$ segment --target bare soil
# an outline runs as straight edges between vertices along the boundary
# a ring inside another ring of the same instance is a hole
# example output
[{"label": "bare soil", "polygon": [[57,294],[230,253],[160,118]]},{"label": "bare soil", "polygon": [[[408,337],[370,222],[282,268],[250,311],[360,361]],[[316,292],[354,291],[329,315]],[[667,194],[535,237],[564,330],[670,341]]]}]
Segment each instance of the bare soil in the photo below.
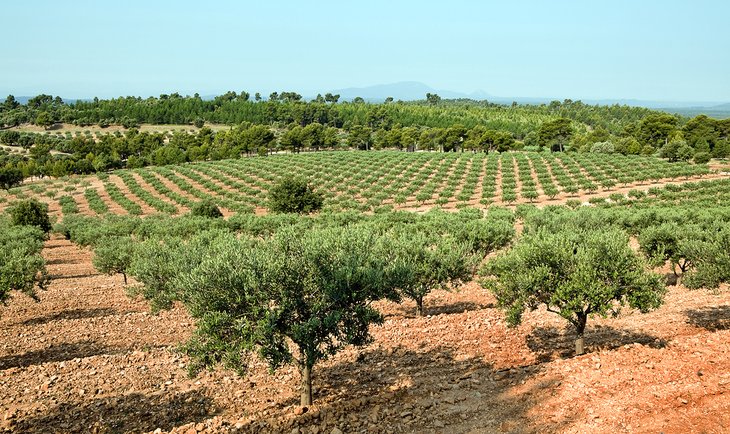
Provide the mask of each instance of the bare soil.
[{"label": "bare soil", "polygon": [[297,408],[299,376],[294,368],[279,369],[271,376],[262,362],[253,362],[246,378],[224,370],[209,371],[191,379],[186,374],[187,358],[174,351],[192,332],[193,322],[181,306],[153,316],[144,302],[127,298],[121,276],[99,275],[91,266],[91,253],[56,237],[47,242],[44,252],[53,281],[38,303],[18,294],[0,312],[0,432],[37,433],[100,432],[274,432],[297,433],[404,432],[422,433],[563,432],[573,433],[670,432],[730,432],[730,292],[726,286],[716,294],[671,286],[664,307],[646,315],[625,310],[617,319],[589,321],[586,356],[572,357],[573,335],[558,316],[541,310],[527,314],[521,327],[509,329],[492,296],[473,281],[451,292],[435,291],[426,298],[427,317],[414,317],[414,304],[378,303],[386,322],[372,328],[374,343],[362,349],[349,349],[314,368],[315,405],[305,410]]}]

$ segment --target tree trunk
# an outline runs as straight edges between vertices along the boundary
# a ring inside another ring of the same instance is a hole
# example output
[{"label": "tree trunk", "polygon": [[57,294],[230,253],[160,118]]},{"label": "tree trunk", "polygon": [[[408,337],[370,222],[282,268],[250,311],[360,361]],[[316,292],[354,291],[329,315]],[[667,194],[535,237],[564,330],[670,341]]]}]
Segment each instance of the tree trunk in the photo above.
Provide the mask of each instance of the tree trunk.
[{"label": "tree trunk", "polygon": [[128,282],[127,280],[127,276],[126,273],[122,273],[124,282],[125,287],[126,286]]},{"label": "tree trunk", "polygon": [[312,390],[311,367],[305,362],[300,368],[301,378],[301,386],[300,405],[303,407],[312,405]]},{"label": "tree trunk", "polygon": [[417,308],[417,315],[418,317],[422,317],[424,314],[423,301],[423,297],[416,297],[415,302],[416,300]]},{"label": "tree trunk", "polygon": [[575,342],[575,355],[583,355],[585,351],[584,350],[584,333],[586,325],[587,319],[587,313],[580,312],[582,313],[577,314],[577,321],[575,324],[577,335]]}]

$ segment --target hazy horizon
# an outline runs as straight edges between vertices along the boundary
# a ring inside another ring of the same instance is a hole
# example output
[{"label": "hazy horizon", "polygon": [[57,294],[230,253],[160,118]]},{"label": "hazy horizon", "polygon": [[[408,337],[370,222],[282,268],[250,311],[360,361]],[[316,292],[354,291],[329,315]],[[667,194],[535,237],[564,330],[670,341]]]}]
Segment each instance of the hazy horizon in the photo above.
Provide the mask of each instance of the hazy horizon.
[{"label": "hazy horizon", "polygon": [[307,96],[338,89],[412,81],[424,83],[433,88],[468,94],[478,90],[500,97],[723,103],[730,101],[730,57],[726,54],[730,31],[725,22],[730,13],[730,4],[719,1],[647,1],[637,4],[624,0],[591,5],[580,1],[487,3],[456,0],[448,5],[417,2],[370,2],[366,5],[328,1],[312,4],[284,1],[244,5],[230,1],[211,2],[206,8],[190,1],[128,2],[120,5],[89,1],[60,2],[30,1],[5,5],[7,21],[0,32],[7,44],[0,70],[0,95],[32,96],[43,92],[68,98],[155,96],[165,93],[212,95],[231,90],[267,93],[289,89]]}]

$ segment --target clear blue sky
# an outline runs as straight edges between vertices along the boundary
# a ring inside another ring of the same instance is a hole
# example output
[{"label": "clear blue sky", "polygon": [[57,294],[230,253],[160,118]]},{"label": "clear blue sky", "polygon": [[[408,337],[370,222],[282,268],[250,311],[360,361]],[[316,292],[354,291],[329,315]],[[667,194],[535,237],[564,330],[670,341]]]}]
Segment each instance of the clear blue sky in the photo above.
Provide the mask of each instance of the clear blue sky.
[{"label": "clear blue sky", "polygon": [[0,27],[0,94],[31,95],[46,93],[68,97],[146,96],[174,92],[207,95],[231,90],[268,93],[274,90],[293,90],[308,96],[333,89],[418,80],[438,89],[468,92],[480,89],[497,96],[580,98],[631,98],[670,101],[730,101],[730,0],[648,0],[420,1],[378,0],[358,1],[156,1],[25,0],[2,2],[3,23]]}]

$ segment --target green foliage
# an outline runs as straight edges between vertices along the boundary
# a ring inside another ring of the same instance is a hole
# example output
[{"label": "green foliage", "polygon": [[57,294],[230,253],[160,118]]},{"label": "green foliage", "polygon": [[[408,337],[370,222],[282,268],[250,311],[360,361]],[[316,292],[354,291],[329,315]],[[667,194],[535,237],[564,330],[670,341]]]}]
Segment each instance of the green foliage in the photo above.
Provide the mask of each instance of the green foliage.
[{"label": "green foliage", "polygon": [[32,226],[12,226],[5,218],[0,218],[0,303],[5,304],[11,295],[11,291],[20,291],[35,299],[36,295],[35,290],[36,286],[44,289],[49,281],[45,265],[45,261],[41,255],[45,233],[39,228]]},{"label": "green foliage", "polygon": [[656,226],[650,226],[642,230],[638,238],[641,251],[645,254],[650,261],[655,266],[660,266],[664,265],[665,261],[669,260],[672,266],[675,275],[678,275],[677,266],[684,274],[692,265],[691,261],[687,256],[686,246],[686,241],[696,239],[700,234],[699,228],[685,224],[680,225],[676,223],[667,222]]},{"label": "green foliage", "polygon": [[273,369],[286,364],[295,363],[302,374],[302,406],[311,404],[311,371],[317,362],[340,351],[345,345],[363,345],[370,342],[369,325],[382,321],[380,314],[369,303],[388,294],[391,284],[389,266],[381,256],[374,255],[376,239],[371,232],[361,228],[316,230],[301,234],[297,231],[284,230],[270,240],[251,245],[230,237],[212,246],[197,267],[187,269],[176,281],[198,326],[186,349],[196,362],[190,366],[194,370],[220,363],[241,372],[247,367],[244,358],[255,350]]},{"label": "green foliage", "polygon": [[9,209],[12,225],[24,225],[37,227],[46,233],[50,231],[52,227],[48,213],[48,205],[40,202],[35,199],[30,199],[17,202]]},{"label": "green foliage", "polygon": [[506,311],[509,325],[520,324],[524,310],[533,310],[544,304],[549,311],[560,315],[575,327],[579,339],[576,343],[576,352],[582,352],[582,337],[588,317],[592,315],[606,316],[617,315],[621,306],[626,305],[644,312],[656,308],[661,304],[665,290],[660,276],[646,271],[645,265],[629,246],[627,236],[620,231],[608,229],[554,232],[542,230],[524,236],[511,250],[488,262],[482,271],[484,285],[494,293],[500,307]]},{"label": "green foliage", "polygon": [[693,267],[686,275],[683,283],[690,288],[702,288],[717,289],[722,282],[730,282],[730,231],[726,223],[723,227],[710,231],[705,232],[703,239],[697,237],[688,239],[683,242],[681,247]]},{"label": "green foliage", "polygon": [[694,156],[693,161],[697,164],[706,164],[711,160],[711,156],[709,152],[696,152]]},{"label": "green foliage", "polygon": [[112,236],[103,238],[97,242],[94,250],[93,265],[99,272],[111,275],[119,273],[122,274],[125,286],[127,283],[127,273],[132,261],[134,249],[134,243],[130,236]]},{"label": "green foliage", "polygon": [[0,187],[6,190],[18,186],[23,182],[24,176],[22,170],[17,168],[9,167],[0,167]]},{"label": "green foliage", "polygon": [[322,206],[324,199],[323,195],[315,191],[304,179],[287,176],[282,179],[275,185],[271,189],[269,193],[269,208],[272,212],[287,213],[310,213],[319,210]]},{"label": "green foliage", "polygon": [[449,284],[453,285],[469,278],[473,273],[473,269],[477,261],[477,256],[472,254],[472,247],[469,243],[460,242],[451,237],[442,237],[429,235],[425,233],[406,230],[392,238],[385,239],[386,244],[382,248],[382,256],[403,269],[402,279],[399,283],[399,290],[402,295],[416,301],[418,317],[424,314],[423,298],[435,288],[446,288]]},{"label": "green foliage", "polygon": [[204,200],[194,204],[191,209],[190,214],[193,216],[211,218],[220,218],[224,216],[216,204],[210,200]]}]

